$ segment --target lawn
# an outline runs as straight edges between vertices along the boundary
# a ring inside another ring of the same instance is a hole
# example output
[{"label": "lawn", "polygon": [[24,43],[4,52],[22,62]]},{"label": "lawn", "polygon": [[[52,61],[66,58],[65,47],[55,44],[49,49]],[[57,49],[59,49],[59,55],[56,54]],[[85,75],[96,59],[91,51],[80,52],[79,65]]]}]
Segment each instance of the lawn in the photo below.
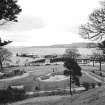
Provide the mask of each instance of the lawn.
[{"label": "lawn", "polygon": [[[83,70],[87,70],[90,71],[95,70],[99,70],[100,66],[99,64],[97,65],[94,66],[94,67],[91,65],[80,65]],[[103,63],[102,65],[101,63],[101,68],[104,73],[105,71],[105,63]]]},{"label": "lawn", "polygon": [[[33,91],[35,89],[35,85],[36,81],[35,80],[38,76],[43,75],[45,75],[49,73],[52,73],[54,69],[54,72],[63,72],[64,69],[66,69],[62,66],[64,65],[49,65],[47,66],[34,66],[20,67],[12,68],[9,70],[16,69],[23,69],[30,72],[30,75],[27,77],[21,79],[13,80],[10,82],[6,82],[2,83],[0,87],[3,87],[3,85],[5,89],[8,85],[24,85],[26,90],[29,91]],[[80,81],[81,83],[86,82],[92,83],[96,83],[98,82],[88,76],[84,73],[83,72],[82,78],[81,76]],[[5,69],[5,71],[7,70],[9,69]],[[87,68],[86,66],[85,70]],[[91,69],[90,66],[89,69]]]},{"label": "lawn", "polygon": [[60,65],[52,65],[50,66],[34,66],[20,67],[7,68],[6,67],[5,72],[8,70],[20,69],[23,70],[23,69],[31,74],[27,77],[23,78],[22,78],[15,80],[10,81],[0,82],[0,89],[5,89],[10,85],[24,85],[25,86],[25,90],[29,91],[33,91],[35,89],[35,85],[36,81],[35,80],[38,76],[42,75],[46,75],[46,74],[54,72],[53,71],[53,67],[55,72],[62,71],[64,70],[64,67]]},{"label": "lawn", "polygon": [[81,65],[82,70],[88,71],[99,70],[99,66],[93,66],[95,67],[91,66],[83,65],[85,66]]},{"label": "lawn", "polygon": [[40,76],[38,75],[44,75],[44,74],[53,72],[54,69],[55,73],[57,71],[63,71],[65,68],[64,69],[63,65],[48,65],[44,66],[24,66],[14,67],[8,68],[4,68],[5,73],[6,72],[17,69],[28,71],[34,73],[34,75]]},{"label": "lawn", "polygon": [[97,83],[97,81],[92,78],[91,78],[84,73],[82,73],[82,77],[80,79],[80,83],[86,82],[89,83]]}]

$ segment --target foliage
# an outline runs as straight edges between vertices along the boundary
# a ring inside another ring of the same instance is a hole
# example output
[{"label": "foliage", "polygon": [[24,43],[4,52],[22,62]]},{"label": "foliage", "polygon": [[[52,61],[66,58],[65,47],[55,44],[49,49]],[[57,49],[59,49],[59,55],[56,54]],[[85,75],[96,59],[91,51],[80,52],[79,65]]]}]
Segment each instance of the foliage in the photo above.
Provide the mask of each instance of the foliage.
[{"label": "foliage", "polygon": [[[105,8],[103,5],[102,7],[95,10],[89,15],[89,21],[85,24],[80,26],[79,34],[84,38],[87,39],[92,39],[96,40],[101,39],[99,40],[103,39],[103,38],[105,35]],[[105,4],[104,2],[101,2],[101,5]]]},{"label": "foliage", "polygon": [[89,90],[90,86],[91,85],[87,82],[85,82],[81,85],[83,85],[83,88],[84,86],[86,90]]},{"label": "foliage", "polygon": [[[70,58],[66,58],[66,60],[64,62],[64,67],[65,67],[70,71],[68,72],[70,76],[70,92],[71,90],[71,84],[73,80],[75,84],[79,86],[80,85],[79,81],[79,77],[82,76],[81,69],[80,67],[75,60]],[[67,71],[66,74],[67,76]],[[65,73],[65,72],[64,71],[64,73]],[[72,93],[71,94],[72,96]]]},{"label": "foliage", "polygon": [[77,61],[76,63],[74,59],[67,58],[64,63],[64,67],[66,67],[69,71],[73,78],[74,80],[75,77],[82,76],[81,69],[81,68],[77,63]]},{"label": "foliage", "polygon": [[22,10],[18,4],[17,6],[17,0],[0,0],[0,20],[2,21],[0,25],[4,25],[6,22],[10,21],[17,22],[17,16]]},{"label": "foliage", "polygon": [[64,70],[64,74],[65,76],[69,76],[70,75],[70,71],[68,70]]},{"label": "foliage", "polygon": [[[17,20],[17,16],[22,10],[18,4],[17,5],[17,0],[0,0],[0,24],[1,26],[10,21],[15,22],[19,21]],[[8,44],[12,42],[13,41],[6,41],[2,42],[0,38],[0,47],[1,47]]]},{"label": "foliage", "polygon": [[[4,25],[6,23],[10,21],[15,22],[17,22],[17,16],[22,10],[18,4],[17,6],[17,0],[0,0],[0,25]],[[2,68],[4,60],[5,61],[10,61],[10,58],[11,54],[8,50],[3,48],[3,46],[4,46],[12,42],[13,41],[2,41],[0,37],[0,68]]]},{"label": "foliage", "polygon": [[12,41],[7,40],[9,41],[2,41],[0,38],[0,46],[4,46],[12,42]]},{"label": "foliage", "polygon": [[105,54],[105,40],[103,41],[102,42],[98,44],[99,49],[103,51],[103,54]]},{"label": "foliage", "polygon": [[4,103],[3,104],[5,103],[12,102],[25,99],[25,93],[24,89],[18,90],[20,89],[15,89],[9,88],[6,90],[0,90],[0,103]]}]

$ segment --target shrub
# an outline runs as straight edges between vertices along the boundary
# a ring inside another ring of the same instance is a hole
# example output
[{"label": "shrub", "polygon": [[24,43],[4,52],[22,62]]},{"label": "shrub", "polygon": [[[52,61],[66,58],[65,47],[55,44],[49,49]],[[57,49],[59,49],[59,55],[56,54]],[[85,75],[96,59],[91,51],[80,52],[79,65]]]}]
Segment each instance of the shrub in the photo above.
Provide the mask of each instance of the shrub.
[{"label": "shrub", "polygon": [[102,86],[102,83],[98,82],[100,83],[97,83],[98,86]]},{"label": "shrub", "polygon": [[100,75],[102,78],[102,73],[100,71]]},{"label": "shrub", "polygon": [[17,90],[19,89],[13,89],[9,87],[7,90],[0,90],[0,103],[5,103],[12,102],[20,100],[25,99],[25,93],[24,89],[19,90],[21,89]]},{"label": "shrub", "polygon": [[35,88],[36,91],[40,90],[40,89],[37,85]]},{"label": "shrub", "polygon": [[95,83],[91,83],[92,88],[95,88],[96,84]]},{"label": "shrub", "polygon": [[87,82],[85,82],[82,84],[85,89],[88,90],[90,88],[90,84]]},{"label": "shrub", "polygon": [[17,75],[21,75],[25,72],[18,69],[15,70],[11,71],[13,72],[15,76]]},{"label": "shrub", "polygon": [[93,73],[95,73],[94,69],[92,72]]}]

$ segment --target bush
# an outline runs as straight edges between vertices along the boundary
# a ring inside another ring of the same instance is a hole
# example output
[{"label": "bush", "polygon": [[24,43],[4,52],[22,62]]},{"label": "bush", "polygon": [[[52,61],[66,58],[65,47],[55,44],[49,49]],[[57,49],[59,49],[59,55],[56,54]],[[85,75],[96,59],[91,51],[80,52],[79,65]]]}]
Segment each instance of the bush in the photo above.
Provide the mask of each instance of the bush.
[{"label": "bush", "polygon": [[95,73],[94,69],[92,72],[93,73]]},{"label": "bush", "polygon": [[82,84],[85,89],[88,90],[89,90],[90,86],[91,85],[87,82],[85,82]]},{"label": "bush", "polygon": [[15,75],[11,72],[7,73],[4,73],[4,76],[3,74],[2,79],[4,79],[8,77],[13,77]]},{"label": "bush", "polygon": [[102,78],[102,73],[100,71],[100,75]]},{"label": "bush", "polygon": [[35,88],[36,91],[40,90],[40,89],[37,85]]},{"label": "bush", "polygon": [[11,71],[13,72],[15,76],[17,75],[21,75],[25,72],[18,69],[15,70]]},{"label": "bush", "polygon": [[99,82],[97,85],[100,86],[102,86],[102,83]]},{"label": "bush", "polygon": [[92,88],[95,88],[96,84],[95,83],[91,83]]},{"label": "bush", "polygon": [[19,90],[17,89],[13,89],[9,87],[7,90],[0,90],[0,103],[5,103],[12,102],[20,100],[25,99],[25,93],[24,89]]}]

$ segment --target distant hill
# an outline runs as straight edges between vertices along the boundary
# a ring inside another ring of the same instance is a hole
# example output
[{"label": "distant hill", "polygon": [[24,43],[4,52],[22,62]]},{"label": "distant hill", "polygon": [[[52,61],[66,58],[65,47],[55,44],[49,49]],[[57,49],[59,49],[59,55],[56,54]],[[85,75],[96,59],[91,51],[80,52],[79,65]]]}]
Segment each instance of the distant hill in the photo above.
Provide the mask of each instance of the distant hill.
[{"label": "distant hill", "polygon": [[17,47],[13,46],[8,46],[6,47],[13,48],[96,48],[98,44],[96,43],[89,43],[82,42],[78,43],[66,44],[59,44],[47,46],[15,46]]},{"label": "distant hill", "polygon": [[63,44],[53,45],[49,47],[58,48],[96,48],[98,44],[96,43],[87,43],[81,42],[83,43],[77,43],[67,44]]}]

